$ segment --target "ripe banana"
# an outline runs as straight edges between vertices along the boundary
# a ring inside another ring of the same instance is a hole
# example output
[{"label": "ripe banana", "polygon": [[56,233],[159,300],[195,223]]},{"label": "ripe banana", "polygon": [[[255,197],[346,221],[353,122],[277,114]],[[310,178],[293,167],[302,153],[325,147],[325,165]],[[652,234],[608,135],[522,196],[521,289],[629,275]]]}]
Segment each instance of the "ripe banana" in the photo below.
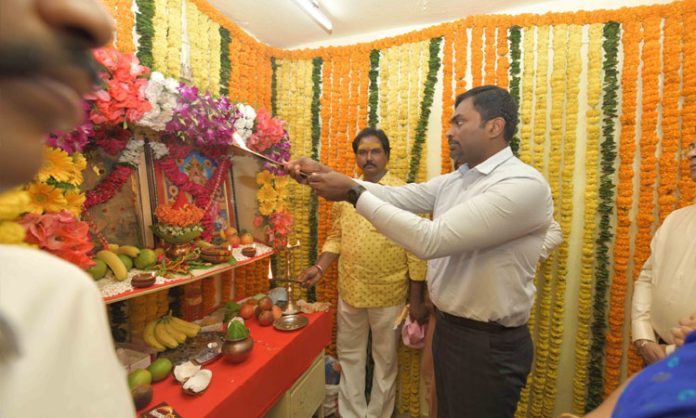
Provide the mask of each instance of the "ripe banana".
[{"label": "ripe banana", "polygon": [[162,321],[167,332],[170,336],[171,335],[179,344],[184,343],[187,337],[184,333],[173,327],[169,319],[166,317],[161,320]]},{"label": "ripe banana", "polygon": [[163,321],[159,320],[156,324],[154,330],[154,334],[156,338],[160,343],[168,348],[175,349],[179,344],[166,330],[165,325]]},{"label": "ripe banana", "polygon": [[134,246],[128,245],[123,245],[118,248],[117,253],[120,254],[124,254],[128,256],[133,258],[137,257],[140,252],[140,249]]},{"label": "ripe banana", "polygon": [[196,324],[192,323],[176,317],[171,316],[170,321],[171,325],[189,337],[193,337],[197,335],[200,330],[200,326]]},{"label": "ripe banana", "polygon": [[145,327],[143,331],[143,340],[151,347],[160,352],[164,351],[167,348],[161,344],[156,338],[154,332],[155,327],[157,323],[156,319],[149,322]]},{"label": "ripe banana", "polygon": [[209,242],[203,240],[199,240],[197,241],[196,242],[196,246],[199,248],[205,248],[213,246],[213,244]]},{"label": "ripe banana", "polygon": [[114,274],[116,280],[121,281],[126,280],[128,273],[126,267],[116,254],[111,251],[107,250],[102,250],[97,253],[96,257],[106,263],[111,270]]},{"label": "ripe banana", "polygon": [[119,248],[119,245],[117,244],[108,244],[108,250],[113,252],[117,252]]}]

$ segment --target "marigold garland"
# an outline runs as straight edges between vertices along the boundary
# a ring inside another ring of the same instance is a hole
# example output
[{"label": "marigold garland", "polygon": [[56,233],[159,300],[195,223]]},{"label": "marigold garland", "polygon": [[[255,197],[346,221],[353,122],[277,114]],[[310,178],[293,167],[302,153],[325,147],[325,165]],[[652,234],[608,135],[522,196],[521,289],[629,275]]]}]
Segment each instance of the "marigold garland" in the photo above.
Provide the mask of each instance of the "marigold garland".
[{"label": "marigold garland", "polygon": [[602,65],[604,72],[604,86],[601,154],[601,174],[598,209],[600,217],[598,228],[599,233],[595,243],[595,275],[592,329],[592,339],[588,369],[587,400],[585,407],[585,413],[595,409],[602,401],[604,353],[607,327],[607,295],[610,277],[610,262],[609,247],[613,238],[612,214],[613,215],[615,185],[614,181],[616,152],[616,143],[614,137],[617,117],[618,63],[618,48],[620,25],[614,21],[603,26],[603,40],[604,60]]},{"label": "marigold garland", "polygon": [[441,127],[441,143],[440,147],[441,157],[441,162],[440,173],[443,174],[450,172],[452,168],[447,133],[449,129],[449,123],[454,105],[454,55],[453,40],[454,36],[443,38],[443,83],[442,104]]},{"label": "marigold garland", "polygon": [[[536,103],[534,126],[534,166],[542,172],[555,174],[555,176],[548,176],[554,202],[558,202],[558,176],[561,170],[560,161],[560,146],[556,145],[556,154],[553,153],[553,141],[548,163],[548,167],[544,170],[545,135],[540,134],[546,131],[547,96],[548,55],[550,26],[538,27],[535,96],[541,99]],[[544,402],[544,391],[547,377],[547,360],[549,355],[550,327],[550,318],[553,312],[553,267],[558,253],[553,253],[547,262],[540,288],[537,295],[539,310],[536,320],[538,328],[534,368],[534,386],[531,390],[530,398],[531,402],[529,406],[532,416],[542,416],[542,410]],[[560,59],[564,49],[560,49],[553,59]],[[551,136],[558,141],[558,136]]]},{"label": "marigold garland", "polygon": [[497,26],[497,52],[496,71],[495,84],[502,88],[508,88],[509,81],[509,61],[508,56],[509,52],[508,45],[509,42],[508,37],[508,28],[504,26]]},{"label": "marigold garland", "polygon": [[471,41],[471,50],[470,69],[472,76],[472,87],[476,87],[482,85],[483,81],[484,62],[483,61],[483,35],[484,27],[476,24],[474,24],[472,28]]},{"label": "marigold garland", "polygon": [[496,40],[496,28],[492,26],[487,26],[484,28],[485,38],[485,60],[483,69],[484,73],[482,80],[482,84],[495,84],[496,74],[497,45]]},{"label": "marigold garland", "polygon": [[533,102],[535,95],[536,66],[535,63],[535,49],[534,42],[535,32],[534,28],[526,28],[523,30],[524,42],[524,47],[522,81],[521,91],[522,95],[520,105],[520,125],[519,132],[520,142],[519,151],[521,160],[529,164],[533,164],[533,152],[534,118],[535,114],[533,106]]},{"label": "marigold garland", "polygon": [[660,224],[670,212],[676,208],[677,180],[678,172],[674,169],[678,163],[680,128],[680,115],[681,111],[679,102],[682,92],[680,70],[682,66],[682,46],[681,41],[683,34],[682,22],[677,10],[674,10],[674,15],[667,16],[664,20],[663,56],[668,58],[663,60],[663,70],[664,78],[662,90],[663,94],[661,118],[662,122],[662,135],[660,139],[662,153],[659,162],[659,179],[658,200],[659,208],[658,215]]},{"label": "marigold garland", "polygon": [[[152,24],[153,30],[151,42],[152,65],[152,69],[164,73],[167,71],[167,60],[168,16],[167,0],[154,0],[154,16],[152,16]],[[142,48],[142,44],[140,44],[138,49]]]},{"label": "marigold garland", "polygon": [[168,76],[179,80],[181,72],[182,58],[181,50],[183,33],[182,32],[182,2],[179,0],[167,0],[167,48],[166,71],[161,71]]},{"label": "marigold garland", "polygon": [[683,12],[683,47],[682,84],[683,88],[682,97],[688,98],[684,101],[681,116],[682,125],[680,155],[681,167],[679,181],[679,199],[678,206],[682,207],[692,204],[696,195],[696,183],[690,178],[689,162],[685,157],[689,146],[693,141],[696,134],[696,98],[696,62],[696,1],[690,0],[684,3]]},{"label": "marigold garland", "polygon": [[635,144],[636,86],[638,77],[639,45],[641,40],[640,23],[636,21],[628,21],[623,24],[622,42],[624,63],[621,78],[622,100],[621,133],[619,151],[620,166],[619,167],[616,206],[617,215],[614,248],[614,273],[609,298],[608,331],[606,340],[604,374],[604,397],[608,396],[619,384],[624,341],[625,301],[628,282],[628,271],[630,252],[630,233],[631,221],[629,215],[632,205],[633,181],[633,164],[635,156]]},{"label": "marigold garland", "polygon": [[578,296],[578,307],[575,356],[575,374],[573,384],[573,411],[580,414],[584,413],[586,396],[587,366],[589,360],[590,334],[590,325],[592,305],[592,296],[594,249],[597,223],[596,219],[598,203],[598,177],[600,154],[599,142],[601,135],[600,129],[601,117],[601,49],[603,24],[590,25],[589,32],[587,78],[587,99],[588,109],[586,113],[587,127],[586,132],[584,210],[580,280]]},{"label": "marigold garland", "polygon": [[[657,175],[657,163],[656,152],[658,140],[657,133],[657,109],[660,102],[659,91],[659,76],[662,62],[661,57],[660,28],[662,19],[658,16],[649,16],[643,22],[643,33],[644,39],[642,53],[642,104],[640,150],[640,187],[638,199],[638,212],[636,216],[636,232],[634,240],[633,271],[632,278],[637,281],[641,269],[650,254],[650,245],[655,218],[653,214],[655,203],[655,187]],[[628,355],[628,370],[629,376],[643,367],[643,360],[630,345]]]},{"label": "marigold garland", "polygon": [[121,52],[130,53],[134,51],[133,35],[134,19],[132,8],[133,5],[132,0],[116,0],[116,11],[113,16],[116,20],[116,39],[115,39],[117,47]]}]

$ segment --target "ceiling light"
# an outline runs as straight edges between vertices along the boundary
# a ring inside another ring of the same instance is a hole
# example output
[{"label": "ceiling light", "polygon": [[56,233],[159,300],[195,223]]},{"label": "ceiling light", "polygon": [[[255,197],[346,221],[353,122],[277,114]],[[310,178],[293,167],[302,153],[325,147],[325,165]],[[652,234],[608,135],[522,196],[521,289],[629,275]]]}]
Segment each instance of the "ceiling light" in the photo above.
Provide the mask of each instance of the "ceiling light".
[{"label": "ceiling light", "polygon": [[328,32],[332,32],[333,26],[331,21],[319,8],[318,4],[316,0],[292,0]]}]

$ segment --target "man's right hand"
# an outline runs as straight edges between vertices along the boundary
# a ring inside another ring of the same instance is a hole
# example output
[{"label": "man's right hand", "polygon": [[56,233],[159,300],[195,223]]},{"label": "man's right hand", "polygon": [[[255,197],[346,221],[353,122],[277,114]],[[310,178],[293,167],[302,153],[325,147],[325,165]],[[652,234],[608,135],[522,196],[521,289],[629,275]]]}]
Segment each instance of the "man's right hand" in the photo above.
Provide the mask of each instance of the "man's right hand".
[{"label": "man's right hand", "polygon": [[648,364],[654,363],[666,357],[666,347],[655,342],[647,340],[638,340],[634,343],[638,352]]},{"label": "man's right hand", "polygon": [[332,171],[330,168],[325,166],[318,162],[307,157],[303,157],[287,162],[284,166],[285,172],[299,183],[303,184],[307,184],[307,175],[313,173],[324,173]]},{"label": "man's right hand", "polygon": [[297,280],[302,282],[302,287],[307,288],[319,281],[322,276],[322,272],[314,265],[307,268],[298,276]]}]

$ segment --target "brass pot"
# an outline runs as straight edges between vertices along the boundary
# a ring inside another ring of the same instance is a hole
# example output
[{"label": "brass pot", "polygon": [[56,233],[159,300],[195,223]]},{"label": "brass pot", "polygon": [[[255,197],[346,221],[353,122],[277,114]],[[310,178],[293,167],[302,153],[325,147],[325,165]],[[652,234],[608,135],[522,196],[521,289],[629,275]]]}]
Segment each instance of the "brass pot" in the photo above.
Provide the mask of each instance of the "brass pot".
[{"label": "brass pot", "polygon": [[172,259],[180,258],[188,254],[192,251],[192,247],[188,242],[183,244],[170,244],[165,251],[168,257]]},{"label": "brass pot", "polygon": [[247,337],[242,339],[232,340],[227,339],[223,344],[222,349],[223,358],[228,362],[233,363],[241,363],[248,357],[253,347],[253,341],[251,337]]}]

